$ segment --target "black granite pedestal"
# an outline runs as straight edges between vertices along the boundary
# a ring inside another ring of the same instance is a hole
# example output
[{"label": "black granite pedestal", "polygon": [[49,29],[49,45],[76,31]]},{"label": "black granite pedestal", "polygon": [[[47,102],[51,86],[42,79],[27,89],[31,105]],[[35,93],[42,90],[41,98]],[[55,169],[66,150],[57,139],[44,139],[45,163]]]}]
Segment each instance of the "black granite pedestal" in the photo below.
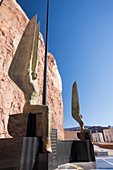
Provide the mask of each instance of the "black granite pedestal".
[{"label": "black granite pedestal", "polygon": [[94,151],[93,146],[91,142],[92,141],[87,140],[85,141],[73,141],[71,147],[71,152],[69,160],[69,162],[84,162],[95,161]]},{"label": "black granite pedestal", "polygon": [[0,139],[0,170],[55,170],[53,169],[57,168],[57,131],[56,129],[52,129],[52,151],[54,152],[50,153],[40,153],[39,150],[39,141],[38,137],[16,137],[8,139]]},{"label": "black granite pedestal", "polygon": [[95,158],[93,145],[90,140],[83,141],[75,140],[73,141],[58,141],[57,148],[58,148],[57,153],[58,151],[58,165],[59,165],[70,162],[70,163],[73,162],[86,162],[95,161]]},{"label": "black granite pedestal", "polygon": [[57,131],[56,129],[52,129],[52,133],[51,137],[52,141],[52,153],[48,153],[40,152],[40,142],[38,137],[16,137],[8,139],[0,139],[0,170],[53,170],[57,168],[58,166],[62,164],[76,162],[74,163],[83,162],[93,162],[95,161],[94,150],[93,145],[90,140],[84,140],[64,141],[58,141],[57,138]]}]

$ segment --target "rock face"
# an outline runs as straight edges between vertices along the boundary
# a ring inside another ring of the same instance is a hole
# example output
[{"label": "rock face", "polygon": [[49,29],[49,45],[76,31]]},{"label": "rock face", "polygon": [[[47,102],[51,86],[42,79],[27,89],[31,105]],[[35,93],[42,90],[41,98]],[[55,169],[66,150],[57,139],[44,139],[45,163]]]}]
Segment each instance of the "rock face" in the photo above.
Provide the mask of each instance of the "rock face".
[{"label": "rock face", "polygon": [[[7,130],[7,125],[10,113],[11,114],[17,114],[22,113],[24,104],[25,103],[24,96],[22,92],[12,81],[9,77],[8,74],[8,70],[17,47],[22,35],[25,28],[29,20],[21,8],[16,2],[15,0],[3,0],[3,1],[0,7],[0,138],[9,137]],[[57,66],[56,62],[52,54],[48,53],[48,60],[47,91],[47,105],[52,108],[53,118],[52,123],[52,127],[57,128],[58,130],[58,139],[64,139],[63,122],[63,111],[62,90],[62,83],[60,75]],[[38,61],[38,79],[39,103],[40,105],[42,101],[43,77],[44,59],[45,47],[42,35],[40,34],[39,42]]]}]

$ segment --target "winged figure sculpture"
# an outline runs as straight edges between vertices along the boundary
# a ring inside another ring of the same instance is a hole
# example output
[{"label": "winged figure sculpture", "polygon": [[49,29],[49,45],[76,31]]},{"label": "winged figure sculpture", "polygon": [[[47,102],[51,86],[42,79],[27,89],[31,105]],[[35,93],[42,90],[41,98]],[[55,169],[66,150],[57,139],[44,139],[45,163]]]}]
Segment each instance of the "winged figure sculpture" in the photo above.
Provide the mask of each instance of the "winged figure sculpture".
[{"label": "winged figure sculpture", "polygon": [[72,89],[72,117],[78,122],[80,126],[80,130],[83,131],[84,129],[84,124],[81,113],[80,112],[79,100],[78,93],[77,85],[76,80],[73,84]]}]

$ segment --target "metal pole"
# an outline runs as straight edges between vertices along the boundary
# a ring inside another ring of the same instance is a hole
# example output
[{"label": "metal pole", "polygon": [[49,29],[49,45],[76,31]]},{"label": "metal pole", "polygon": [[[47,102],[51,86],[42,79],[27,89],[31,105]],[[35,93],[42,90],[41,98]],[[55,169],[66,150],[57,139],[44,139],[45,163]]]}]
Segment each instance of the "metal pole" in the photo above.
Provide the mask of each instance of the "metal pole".
[{"label": "metal pole", "polygon": [[46,35],[45,50],[45,58],[44,69],[44,73],[43,88],[43,93],[42,104],[45,105],[46,105],[46,99],[47,85],[47,68],[48,58],[47,54],[48,50],[48,21],[49,7],[49,0],[47,0],[47,8],[46,12],[47,10],[46,17]]}]

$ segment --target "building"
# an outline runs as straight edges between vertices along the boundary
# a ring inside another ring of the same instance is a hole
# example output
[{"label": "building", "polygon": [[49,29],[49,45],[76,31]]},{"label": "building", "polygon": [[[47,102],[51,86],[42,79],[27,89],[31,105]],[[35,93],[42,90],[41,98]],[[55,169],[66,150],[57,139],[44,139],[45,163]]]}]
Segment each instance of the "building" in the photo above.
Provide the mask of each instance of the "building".
[{"label": "building", "polygon": [[104,129],[103,131],[105,142],[113,142],[113,128],[108,128],[110,129]]},{"label": "building", "polygon": [[95,132],[97,133],[92,133],[92,138],[93,142],[104,142],[104,138],[102,133],[97,131]]}]

